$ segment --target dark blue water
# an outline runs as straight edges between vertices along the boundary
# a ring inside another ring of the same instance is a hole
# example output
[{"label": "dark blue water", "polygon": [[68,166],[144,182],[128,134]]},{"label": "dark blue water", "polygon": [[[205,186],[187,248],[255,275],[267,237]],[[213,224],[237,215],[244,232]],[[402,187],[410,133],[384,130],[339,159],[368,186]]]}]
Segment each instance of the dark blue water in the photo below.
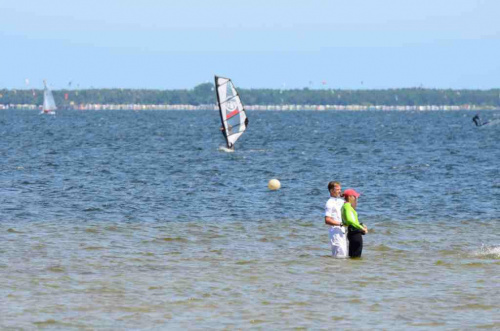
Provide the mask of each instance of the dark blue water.
[{"label": "dark blue water", "polygon": [[[215,112],[164,111],[152,112],[113,111],[105,112],[61,112],[55,117],[40,116],[34,112],[10,111],[1,114],[0,129],[2,133],[0,173],[2,204],[1,218],[13,220],[157,220],[172,221],[189,220],[196,217],[203,221],[242,219],[248,220],[316,217],[328,193],[325,188],[329,180],[337,180],[364,193],[361,208],[374,217],[409,218],[425,222],[431,216],[449,220],[479,217],[498,218],[497,203],[500,197],[499,147],[500,125],[478,128],[472,125],[470,112],[255,112],[251,114],[251,125],[236,147],[236,153],[223,153],[217,148],[224,143],[222,135],[216,130],[219,120]],[[269,193],[266,182],[277,177],[283,185],[279,192]]]},{"label": "dark blue water", "polygon": [[[500,198],[500,111],[483,112],[483,118],[493,120],[492,125],[474,127],[471,112],[337,112],[331,111],[249,112],[250,124],[232,154],[218,150],[225,143],[219,131],[219,115],[213,111],[111,111],[95,112],[61,111],[55,116],[43,116],[34,111],[0,111],[0,237],[5,244],[0,249],[0,294],[9,303],[1,309],[0,327],[109,328],[193,327],[192,320],[211,320],[202,327],[330,328],[333,320],[341,327],[382,328],[407,327],[498,327],[498,298]],[[373,231],[366,236],[363,261],[340,261],[329,258],[328,238],[322,212],[328,196],[327,182],[335,180],[362,193],[358,206],[359,218]],[[283,188],[271,192],[266,185],[271,178],[279,179]],[[352,283],[328,283],[332,279],[358,279],[354,290]],[[462,281],[473,285],[463,290]],[[32,299],[40,303],[34,309]]]}]

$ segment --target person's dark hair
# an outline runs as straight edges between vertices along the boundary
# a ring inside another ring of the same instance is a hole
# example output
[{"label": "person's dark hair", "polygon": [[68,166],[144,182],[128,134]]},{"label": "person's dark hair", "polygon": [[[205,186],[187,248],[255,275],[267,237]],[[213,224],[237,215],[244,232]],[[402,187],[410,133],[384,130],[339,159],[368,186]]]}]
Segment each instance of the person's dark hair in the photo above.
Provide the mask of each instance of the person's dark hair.
[{"label": "person's dark hair", "polygon": [[336,181],[330,181],[328,184],[328,191],[331,191],[334,187],[336,185],[340,186],[341,185],[340,182]]}]

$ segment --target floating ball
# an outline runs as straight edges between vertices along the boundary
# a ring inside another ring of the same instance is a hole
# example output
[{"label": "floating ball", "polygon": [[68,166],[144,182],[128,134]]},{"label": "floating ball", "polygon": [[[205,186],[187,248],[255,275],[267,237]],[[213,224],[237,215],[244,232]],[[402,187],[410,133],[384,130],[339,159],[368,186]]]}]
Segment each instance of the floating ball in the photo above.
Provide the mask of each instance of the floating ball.
[{"label": "floating ball", "polygon": [[268,188],[271,190],[276,190],[280,189],[281,185],[280,181],[276,179],[271,179],[268,183]]}]

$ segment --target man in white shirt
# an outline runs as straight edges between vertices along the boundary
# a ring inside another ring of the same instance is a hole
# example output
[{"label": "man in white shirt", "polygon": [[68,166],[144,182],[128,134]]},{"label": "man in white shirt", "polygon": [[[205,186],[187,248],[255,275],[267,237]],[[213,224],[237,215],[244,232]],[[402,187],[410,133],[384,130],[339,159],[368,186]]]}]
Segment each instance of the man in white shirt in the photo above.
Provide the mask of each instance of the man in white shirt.
[{"label": "man in white shirt", "polygon": [[345,228],[342,224],[341,209],[345,201],[341,196],[341,183],[333,181],[328,183],[328,189],[330,193],[330,197],[325,206],[325,224],[330,225],[329,232],[329,237],[333,256],[339,258],[346,258],[348,254],[346,233]]}]

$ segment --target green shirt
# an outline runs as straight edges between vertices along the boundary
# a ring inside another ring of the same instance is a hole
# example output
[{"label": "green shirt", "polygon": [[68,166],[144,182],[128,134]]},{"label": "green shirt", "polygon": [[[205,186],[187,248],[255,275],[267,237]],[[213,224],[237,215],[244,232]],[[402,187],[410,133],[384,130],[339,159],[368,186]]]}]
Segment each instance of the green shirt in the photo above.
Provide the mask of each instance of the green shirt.
[{"label": "green shirt", "polygon": [[342,221],[345,225],[350,226],[356,229],[363,230],[364,230],[363,226],[359,223],[357,213],[356,211],[349,202],[345,202],[343,206],[341,211],[342,217]]}]

